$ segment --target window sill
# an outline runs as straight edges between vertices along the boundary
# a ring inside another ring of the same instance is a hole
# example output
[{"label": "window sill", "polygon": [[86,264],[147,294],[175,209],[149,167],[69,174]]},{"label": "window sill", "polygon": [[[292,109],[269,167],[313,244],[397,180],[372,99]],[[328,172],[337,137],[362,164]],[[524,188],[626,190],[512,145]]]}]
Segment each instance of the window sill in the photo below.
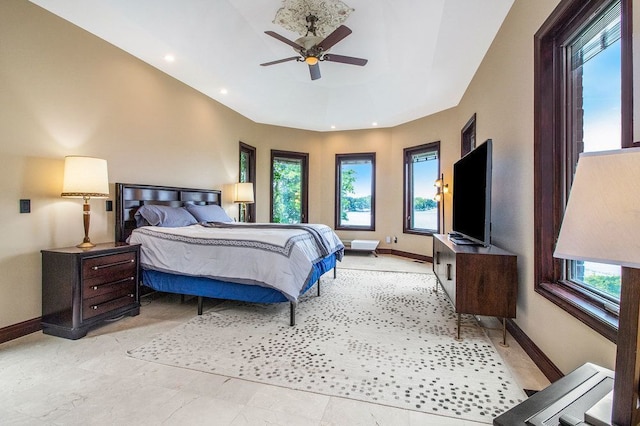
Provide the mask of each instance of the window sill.
[{"label": "window sill", "polygon": [[375,231],[375,228],[368,227],[348,226],[337,226],[333,229],[341,231]]},{"label": "window sill", "polygon": [[408,229],[404,229],[403,232],[405,234],[423,235],[426,236],[432,236],[437,233],[436,231],[432,230],[424,230]]},{"label": "window sill", "polygon": [[551,301],[576,318],[602,335],[613,343],[617,343],[618,325],[618,318],[614,315],[602,307],[591,302],[578,292],[559,284],[542,282],[536,288],[536,292]]}]

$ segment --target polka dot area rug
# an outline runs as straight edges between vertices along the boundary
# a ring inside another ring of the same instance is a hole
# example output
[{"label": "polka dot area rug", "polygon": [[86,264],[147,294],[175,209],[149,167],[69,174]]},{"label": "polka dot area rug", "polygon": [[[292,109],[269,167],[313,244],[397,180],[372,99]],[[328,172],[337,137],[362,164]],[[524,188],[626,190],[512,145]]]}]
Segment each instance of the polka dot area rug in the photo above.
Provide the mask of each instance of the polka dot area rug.
[{"label": "polka dot area rug", "polygon": [[365,271],[341,269],[336,280],[323,277],[321,297],[313,289],[300,300],[296,310],[297,325],[289,327],[289,303],[266,305],[227,301],[137,349],[130,351],[129,355],[138,359],[332,396],[336,396],[486,423],[526,398],[487,336],[472,316],[463,316],[462,341],[455,341],[456,314],[443,291],[434,292],[437,279],[431,274]]}]

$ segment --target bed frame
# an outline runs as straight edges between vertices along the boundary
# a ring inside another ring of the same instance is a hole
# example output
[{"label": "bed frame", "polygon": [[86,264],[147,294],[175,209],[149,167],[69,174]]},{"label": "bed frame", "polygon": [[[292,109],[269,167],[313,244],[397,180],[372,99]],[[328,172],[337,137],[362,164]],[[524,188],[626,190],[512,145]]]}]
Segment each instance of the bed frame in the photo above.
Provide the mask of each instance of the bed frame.
[{"label": "bed frame", "polygon": [[[151,204],[168,205],[178,207],[182,206],[186,203],[192,203],[200,205],[216,204],[221,205],[222,196],[221,191],[217,190],[198,189],[137,184],[116,183],[116,213],[115,236],[117,242],[126,242],[132,231],[136,228],[135,213],[141,206]],[[295,303],[290,302],[290,326],[295,325]],[[203,307],[203,294],[190,294],[198,297],[198,315],[202,315]],[[317,279],[317,293],[320,297],[320,276],[325,270],[323,269]],[[306,284],[302,294],[309,290],[314,284],[313,280]],[[336,279],[335,256],[332,262],[333,275]],[[223,283],[228,285],[246,286],[242,284]],[[320,263],[319,267],[326,267],[325,261]],[[244,299],[237,300],[252,301]]]}]

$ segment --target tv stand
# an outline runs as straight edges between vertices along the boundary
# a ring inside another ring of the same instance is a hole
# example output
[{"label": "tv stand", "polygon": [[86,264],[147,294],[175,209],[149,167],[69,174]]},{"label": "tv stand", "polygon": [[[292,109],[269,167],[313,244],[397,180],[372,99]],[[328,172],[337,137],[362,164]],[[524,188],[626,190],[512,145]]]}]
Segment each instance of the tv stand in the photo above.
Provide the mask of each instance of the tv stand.
[{"label": "tv stand", "polygon": [[514,318],[516,314],[517,290],[517,257],[513,254],[492,245],[487,247],[454,244],[447,235],[435,234],[433,238],[433,270],[440,284],[451,301],[458,316],[457,321],[457,339],[460,339],[460,314],[467,314],[502,317],[503,333],[503,345],[506,345],[506,318]]}]

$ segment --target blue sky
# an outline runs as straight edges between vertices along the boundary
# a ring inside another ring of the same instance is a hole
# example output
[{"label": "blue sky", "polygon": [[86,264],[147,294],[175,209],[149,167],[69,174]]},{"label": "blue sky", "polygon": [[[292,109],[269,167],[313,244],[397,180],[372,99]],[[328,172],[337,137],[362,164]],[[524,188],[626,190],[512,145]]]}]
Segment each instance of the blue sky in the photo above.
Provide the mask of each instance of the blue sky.
[{"label": "blue sky", "polygon": [[621,108],[620,41],[617,41],[583,65],[583,86],[585,90],[583,96],[584,120],[584,131],[585,151],[596,151],[617,149],[621,147],[620,137],[621,131]]}]

